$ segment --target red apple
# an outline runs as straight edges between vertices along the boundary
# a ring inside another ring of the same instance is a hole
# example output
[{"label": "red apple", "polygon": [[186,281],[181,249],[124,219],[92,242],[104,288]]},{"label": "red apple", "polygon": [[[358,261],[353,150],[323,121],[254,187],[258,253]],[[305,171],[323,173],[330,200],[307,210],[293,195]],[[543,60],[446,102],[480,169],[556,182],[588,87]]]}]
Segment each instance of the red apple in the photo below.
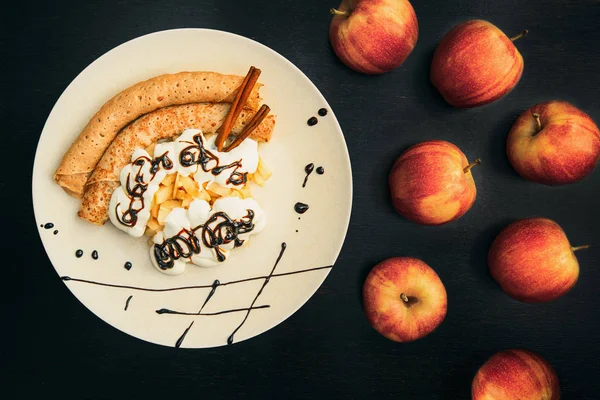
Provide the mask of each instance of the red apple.
[{"label": "red apple", "polygon": [[520,79],[523,69],[523,58],[512,42],[525,35],[527,31],[512,38],[508,38],[501,30],[489,22],[481,20],[470,20],[454,27],[445,35],[438,45],[435,51],[430,72],[430,78],[432,83],[450,105],[462,108],[473,107],[493,102],[506,94],[514,88]]},{"label": "red apple", "polygon": [[420,143],[409,148],[396,160],[389,177],[389,182],[393,204],[396,210],[406,218],[415,222],[428,225],[437,225],[446,223],[459,218],[470,209],[476,199],[476,187],[470,169],[479,162],[479,158],[470,164],[459,148],[451,143],[444,141],[434,140]]},{"label": "red apple", "polygon": [[343,0],[339,7],[330,11],[334,16],[330,25],[330,41],[336,54],[345,65],[359,72],[367,74],[379,74],[390,71],[401,65],[412,51],[416,44],[418,36],[418,22],[413,8],[408,0]]},{"label": "red apple", "polygon": [[579,274],[579,264],[573,252],[590,246],[572,247],[569,242],[563,229],[554,221],[544,218],[531,218],[517,221],[504,228],[494,240],[488,254],[488,263],[491,275],[506,293],[515,299],[525,302],[545,302],[553,300],[567,293],[577,282]]},{"label": "red apple", "polygon": [[365,311],[368,320],[375,329],[388,339],[399,342],[413,341],[427,335],[437,328],[445,318],[447,307],[447,297],[445,287],[436,273],[426,264],[418,259],[405,257],[389,258],[375,266],[370,272],[363,286],[363,299]]},{"label": "red apple", "polygon": [[507,156],[515,169],[524,179],[548,185],[556,185],[573,183],[582,179],[591,173],[600,157],[600,131],[592,119],[585,113],[567,102],[559,101],[550,101],[533,106],[525,111],[515,122],[509,134],[507,142]]},{"label": "red apple", "polygon": [[531,351],[520,349],[512,349],[496,353],[479,369],[472,383],[472,400],[560,400],[560,388],[558,378],[550,364],[539,355]]}]

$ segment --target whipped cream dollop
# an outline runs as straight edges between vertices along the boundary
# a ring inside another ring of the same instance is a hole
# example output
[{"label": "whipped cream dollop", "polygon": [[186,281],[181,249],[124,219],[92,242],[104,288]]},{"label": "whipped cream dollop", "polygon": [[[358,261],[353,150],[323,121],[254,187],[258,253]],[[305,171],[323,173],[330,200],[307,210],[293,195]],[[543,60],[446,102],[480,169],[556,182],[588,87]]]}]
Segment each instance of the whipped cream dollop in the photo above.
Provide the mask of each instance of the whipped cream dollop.
[{"label": "whipped cream dollop", "polygon": [[228,152],[219,152],[215,146],[216,134],[207,140],[199,129],[186,129],[180,136],[171,142],[156,143],[153,159],[144,149],[137,149],[132,156],[132,162],[123,168],[120,175],[120,185],[112,194],[109,206],[109,218],[116,227],[135,237],[141,237],[144,233],[146,225],[150,217],[150,210],[152,199],[159,187],[160,182],[169,174],[178,173],[183,176],[193,175],[194,179],[201,185],[209,181],[228,188],[242,188],[247,183],[247,174],[256,172],[259,159],[257,142],[251,139],[246,139],[237,147]]},{"label": "whipped cream dollop", "polygon": [[113,191],[109,205],[109,218],[114,225],[134,237],[140,237],[144,234],[146,225],[150,217],[150,206],[154,195],[158,189],[160,183],[173,168],[173,164],[170,159],[163,155],[152,159],[144,149],[137,149],[132,156],[132,162],[122,169],[120,175],[120,186]]},{"label": "whipped cream dollop", "polygon": [[153,238],[153,245],[150,250],[150,256],[152,263],[159,271],[169,275],[175,275],[183,273],[189,262],[202,267],[213,267],[219,265],[226,260],[231,250],[247,244],[249,237],[262,231],[266,224],[266,215],[257,202],[253,199],[243,199],[236,197],[218,198],[211,208],[208,202],[198,199],[191,202],[188,209],[174,208],[166,217],[164,230],[156,234]]}]

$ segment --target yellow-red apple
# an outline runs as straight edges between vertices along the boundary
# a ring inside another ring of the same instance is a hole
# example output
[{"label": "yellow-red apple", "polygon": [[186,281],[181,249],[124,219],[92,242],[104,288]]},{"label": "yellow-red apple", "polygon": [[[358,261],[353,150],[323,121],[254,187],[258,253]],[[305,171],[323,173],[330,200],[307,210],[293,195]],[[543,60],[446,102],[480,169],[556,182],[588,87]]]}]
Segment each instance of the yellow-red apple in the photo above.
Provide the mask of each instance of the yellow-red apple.
[{"label": "yellow-red apple", "polygon": [[591,173],[600,157],[600,132],[598,127],[588,115],[571,104],[563,101],[550,101],[533,106],[525,111],[515,122],[509,134],[507,142],[507,156],[515,169],[524,179],[548,185],[556,185],[573,183],[582,179]]},{"label": "yellow-red apple", "polygon": [[379,74],[390,71],[401,65],[415,47],[418,37],[418,23],[414,9],[408,0],[343,0],[337,9],[332,8],[331,12],[334,16],[330,25],[330,41],[334,51],[343,63],[356,71],[367,74]]},{"label": "yellow-red apple", "polygon": [[388,339],[399,342],[413,341],[427,335],[437,328],[445,318],[447,307],[447,296],[445,288],[436,272],[421,260],[407,257],[396,257],[387,259],[376,265],[370,272],[363,286],[363,301],[366,315],[368,320],[377,331]]},{"label": "yellow-red apple", "polygon": [[447,223],[464,215],[472,206],[476,197],[476,188],[470,169],[481,161],[477,158],[471,165],[458,147],[451,143],[444,141],[434,140],[420,143],[409,148],[397,159],[390,173],[389,180],[393,205],[398,212],[406,218],[415,222],[428,225],[437,225]]},{"label": "yellow-red apple", "polygon": [[558,377],[550,364],[538,354],[524,349],[508,349],[495,354],[479,369],[472,382],[472,400],[560,400],[560,389]]},{"label": "yellow-red apple", "polygon": [[488,254],[488,264],[491,275],[506,293],[515,299],[525,302],[545,302],[553,300],[567,293],[577,282],[579,274],[579,265],[574,252],[587,246],[572,247],[563,229],[554,221],[544,218],[530,218],[517,221],[504,228],[494,240]]},{"label": "yellow-red apple", "polygon": [[433,58],[430,73],[430,78],[432,83],[450,105],[462,108],[473,107],[493,102],[511,91],[521,78],[524,63],[521,55],[512,42],[525,35],[526,31],[512,38],[507,37],[501,30],[489,22],[481,20],[470,20],[454,27],[445,35],[436,48]]}]

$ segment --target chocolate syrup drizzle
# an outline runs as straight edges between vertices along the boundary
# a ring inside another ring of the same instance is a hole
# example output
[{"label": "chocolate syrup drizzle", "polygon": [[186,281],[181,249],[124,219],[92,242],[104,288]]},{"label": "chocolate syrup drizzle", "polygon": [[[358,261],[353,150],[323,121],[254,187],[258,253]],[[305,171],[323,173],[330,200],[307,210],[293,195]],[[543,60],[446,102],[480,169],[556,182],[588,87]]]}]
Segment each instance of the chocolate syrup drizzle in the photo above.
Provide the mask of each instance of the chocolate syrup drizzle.
[{"label": "chocolate syrup drizzle", "polygon": [[[200,240],[195,233],[200,229],[200,237],[204,245],[214,251],[219,262],[223,262],[226,258],[221,249],[220,246],[234,242],[234,247],[240,247],[244,242],[238,235],[248,233],[254,229],[253,219],[255,214],[251,209],[247,209],[247,215],[238,220],[231,219],[225,212],[218,212],[213,214],[205,223],[190,230],[182,229],[177,235],[164,239],[163,243],[153,245],[153,255],[160,269],[165,270],[170,269],[174,266],[174,262],[181,258],[187,258],[201,253],[201,245]],[[217,225],[211,226],[214,222]]]},{"label": "chocolate syrup drizzle", "polygon": [[244,318],[237,328],[234,330],[227,340],[227,344],[229,345],[233,343],[234,337],[238,330],[243,326],[247,319],[254,305],[273,275],[275,270],[283,255],[288,245],[284,242],[282,242],[280,252],[272,269],[269,275],[265,279],[260,289],[256,295],[249,308]]},{"label": "chocolate syrup drizzle", "polygon": [[[139,167],[134,177],[135,185],[131,186],[131,174],[128,174],[126,182],[126,192],[130,200],[129,204],[126,211],[122,213],[119,212],[120,202],[115,207],[115,213],[119,222],[128,227],[132,227],[136,225],[138,218],[137,214],[144,209],[145,205],[143,196],[148,188],[150,180],[154,178],[161,164],[165,170],[169,170],[173,168],[173,163],[169,158],[166,152],[159,156],[152,159],[145,156],[141,156],[134,160],[132,164]],[[146,182],[144,180],[143,168],[147,162],[151,163],[150,172],[152,175],[151,179]]]},{"label": "chocolate syrup drizzle", "polygon": [[309,175],[313,172],[314,167],[314,163],[310,163],[306,165],[304,170],[305,170],[306,175],[302,185],[303,189],[306,185],[308,180]]},{"label": "chocolate syrup drizzle", "polygon": [[256,306],[249,308],[238,308],[225,310],[214,312],[207,313],[195,312],[190,312],[178,311],[164,308],[156,310],[155,312],[160,315],[165,314],[179,315],[196,316],[212,316],[225,314],[238,312],[242,312],[251,310],[260,309],[270,308],[270,305],[262,305],[260,306]]},{"label": "chocolate syrup drizzle", "polygon": [[[220,284],[219,280],[215,280],[212,285],[212,288],[210,292],[196,315],[202,315],[201,312],[204,307],[208,302],[214,294],[217,288]],[[194,321],[192,321],[188,328],[184,331],[181,337],[177,340],[176,345],[178,349],[192,326]],[[156,310],[156,314],[171,313],[178,313],[167,309]]]},{"label": "chocolate syrup drizzle", "polygon": [[129,304],[130,300],[132,299],[133,295],[130,295],[126,301],[125,305],[124,310],[127,311]]},{"label": "chocolate syrup drizzle", "polygon": [[[193,137],[193,143],[181,151],[179,157],[180,164],[185,167],[187,167],[198,164],[204,172],[211,172],[215,177],[227,169],[234,168],[234,169],[226,181],[227,184],[232,184],[237,186],[245,184],[247,181],[247,173],[238,172],[238,170],[242,165],[242,161],[241,159],[230,164],[220,166],[218,157],[204,147],[204,144],[201,135],[198,134]],[[214,162],[214,166],[209,166],[210,162]]]},{"label": "chocolate syrup drizzle", "polygon": [[301,202],[297,202],[294,207],[295,211],[300,214],[302,214],[306,212],[309,208],[310,207],[306,204]]},{"label": "chocolate syrup drizzle", "polygon": [[211,290],[203,304],[198,312],[198,314],[200,314],[202,310],[209,300],[211,299],[219,285],[220,285],[220,281],[219,280],[215,280],[212,285],[212,286]]},{"label": "chocolate syrup drizzle", "polygon": [[185,330],[178,340],[176,342],[175,347],[178,348],[180,347],[187,334],[193,325],[194,323],[194,321],[192,321],[189,326]]},{"label": "chocolate syrup drizzle", "polygon": [[[125,289],[148,292],[167,292],[184,290],[188,290],[212,288],[212,285],[197,285],[168,288],[152,288],[140,287],[107,283],[71,277],[69,276],[61,276],[61,280],[71,282],[83,283],[106,287]],[[271,275],[272,278],[298,274],[327,269],[330,269],[334,266],[330,265],[331,266],[325,266],[294,271],[282,273],[276,273]],[[254,277],[243,279],[222,283],[220,283],[220,287],[237,284],[258,280],[266,279],[269,276],[257,276]]]},{"label": "chocolate syrup drizzle", "polygon": [[[252,310],[263,309],[269,308],[271,305],[263,305],[255,306],[256,302],[262,293],[265,287],[272,278],[293,275],[332,268],[332,265],[280,273],[275,273],[276,268],[283,255],[286,248],[285,241],[281,246],[281,250],[269,275],[263,276],[259,276],[221,283],[217,279],[210,285],[200,285],[166,288],[148,288],[123,285],[113,284],[63,276],[60,278],[64,281],[84,283],[100,286],[115,288],[126,289],[150,292],[166,292],[197,289],[211,289],[199,311],[195,313],[176,311],[163,308],[155,311],[160,315],[169,314],[189,316],[214,316],[228,313],[243,312],[247,312],[244,318],[227,340],[227,344],[232,344],[234,336],[237,332],[245,323],[249,315]],[[264,280],[263,284],[251,304],[249,308],[239,308],[207,313],[202,313],[202,310],[208,301],[212,298],[218,287],[239,284],[256,280]],[[174,347],[180,347],[187,334],[193,325],[193,320],[177,341]]]}]

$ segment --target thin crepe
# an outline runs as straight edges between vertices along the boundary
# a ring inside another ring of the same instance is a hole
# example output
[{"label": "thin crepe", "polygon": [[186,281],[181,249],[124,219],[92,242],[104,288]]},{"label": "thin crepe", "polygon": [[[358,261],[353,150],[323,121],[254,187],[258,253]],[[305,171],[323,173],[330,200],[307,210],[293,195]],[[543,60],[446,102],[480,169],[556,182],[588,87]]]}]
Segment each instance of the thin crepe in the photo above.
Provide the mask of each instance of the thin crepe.
[{"label": "thin crepe", "polygon": [[[78,215],[89,222],[100,225],[105,223],[108,218],[108,207],[112,193],[119,184],[120,171],[131,161],[131,156],[136,149],[145,148],[160,140],[170,139],[179,135],[187,128],[195,128],[200,129],[206,134],[215,133],[222,124],[232,104],[222,103],[197,103],[163,108],[146,115],[138,119],[121,131],[108,148],[88,180]],[[270,141],[276,118],[272,115],[268,115],[249,137],[259,141]],[[239,134],[255,113],[253,109],[243,109],[233,128],[232,134]]]},{"label": "thin crepe", "polygon": [[[126,89],[107,101],[91,119],[65,154],[54,175],[54,179],[68,193],[76,197],[82,197],[87,179],[106,150],[120,130],[139,117],[163,107],[193,103],[231,103],[244,78],[243,76],[225,75],[213,72],[196,71],[162,75],[138,83]],[[257,83],[246,105],[252,109],[257,109],[260,102],[259,90],[261,85]]]}]

